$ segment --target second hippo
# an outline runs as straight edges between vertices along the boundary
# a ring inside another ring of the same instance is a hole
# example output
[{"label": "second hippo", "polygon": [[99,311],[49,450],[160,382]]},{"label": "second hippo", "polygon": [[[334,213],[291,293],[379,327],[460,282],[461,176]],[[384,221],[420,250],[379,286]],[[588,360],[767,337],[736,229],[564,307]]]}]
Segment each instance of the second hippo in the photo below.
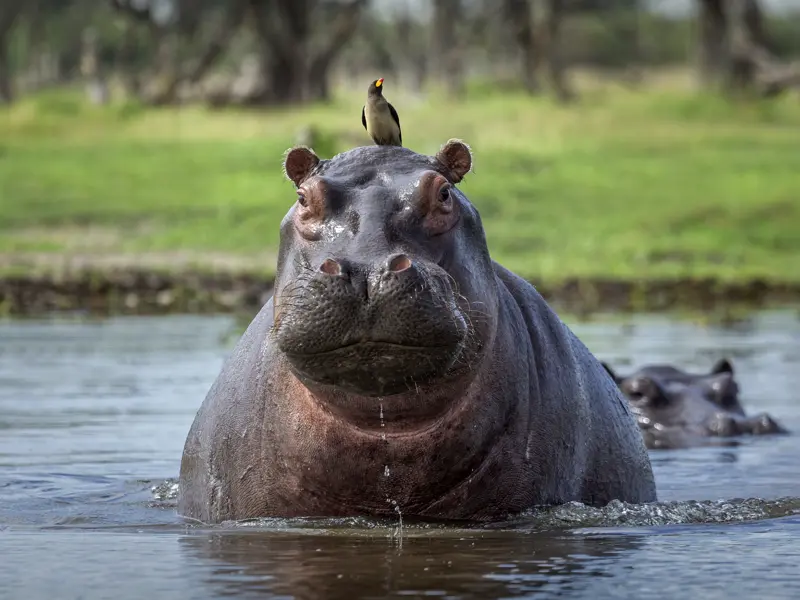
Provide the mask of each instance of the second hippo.
[{"label": "second hippo", "polygon": [[602,363],[627,398],[636,417],[647,447],[651,449],[666,448],[678,448],[703,445],[736,444],[730,439],[736,436],[786,433],[785,429],[766,413],[747,416],[739,398],[739,388],[732,363],[725,358],[718,360],[707,373],[693,373],[665,364],[646,365],[626,376],[620,376],[606,363]]}]

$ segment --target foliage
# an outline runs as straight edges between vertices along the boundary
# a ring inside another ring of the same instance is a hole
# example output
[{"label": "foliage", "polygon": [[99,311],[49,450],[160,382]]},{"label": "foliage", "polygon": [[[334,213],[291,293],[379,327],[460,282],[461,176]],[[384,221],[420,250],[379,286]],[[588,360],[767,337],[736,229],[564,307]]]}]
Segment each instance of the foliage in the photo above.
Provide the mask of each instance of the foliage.
[{"label": "foliage", "polygon": [[[434,96],[422,103],[392,88],[391,99],[401,114],[406,145],[419,152],[434,153],[448,137],[461,137],[470,143],[475,153],[475,170],[461,186],[481,212],[493,257],[528,277],[554,282],[573,276],[637,279],[716,276],[732,281],[759,277],[781,281],[800,281],[800,200],[797,195],[797,173],[800,168],[800,108],[791,98],[740,105],[671,88],[636,93],[614,85],[582,83],[582,104],[567,108],[511,90],[492,94],[483,93],[457,103]],[[280,159],[300,128],[312,126],[321,132],[329,154],[368,142],[359,122],[360,91],[338,92],[334,102],[298,110],[208,112],[199,108],[146,110],[133,103],[93,109],[78,100],[78,92],[53,92],[26,99],[0,115],[0,253],[48,252],[121,253],[196,251],[258,257],[276,251],[279,223],[295,197],[281,173]]]}]

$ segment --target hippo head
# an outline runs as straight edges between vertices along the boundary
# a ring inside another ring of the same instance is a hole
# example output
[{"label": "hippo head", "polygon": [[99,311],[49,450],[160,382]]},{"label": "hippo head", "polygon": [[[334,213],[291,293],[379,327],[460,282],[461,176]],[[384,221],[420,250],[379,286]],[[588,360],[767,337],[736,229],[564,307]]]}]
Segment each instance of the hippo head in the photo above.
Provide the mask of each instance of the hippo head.
[{"label": "hippo head", "polygon": [[603,365],[627,397],[640,425],[645,428],[698,427],[714,421],[721,412],[727,415],[745,417],[745,412],[739,400],[739,390],[731,363],[723,358],[715,364],[708,373],[695,374],[686,372],[668,365],[652,365],[644,367],[626,377],[619,376],[607,364]]},{"label": "hippo head", "polygon": [[449,381],[466,374],[492,335],[496,285],[479,213],[456,186],[471,168],[471,152],[464,143],[452,139],[432,158],[401,147],[371,146],[356,148],[327,160],[320,160],[309,148],[295,147],[285,155],[285,172],[296,188],[296,201],[283,220],[274,299],[274,322],[272,334],[295,375],[306,387],[369,397],[394,395]]}]

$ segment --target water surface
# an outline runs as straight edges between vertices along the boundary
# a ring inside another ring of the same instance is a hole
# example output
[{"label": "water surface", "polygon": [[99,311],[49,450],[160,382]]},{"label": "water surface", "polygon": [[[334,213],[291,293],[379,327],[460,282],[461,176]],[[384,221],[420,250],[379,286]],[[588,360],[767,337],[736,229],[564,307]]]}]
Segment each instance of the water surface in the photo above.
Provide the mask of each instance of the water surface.
[{"label": "water surface", "polygon": [[[736,447],[651,452],[661,502],[656,506],[633,507],[617,504],[601,510],[569,505],[526,519],[482,529],[457,529],[373,521],[282,521],[211,528],[189,526],[177,518],[166,478],[176,478],[184,439],[197,409],[241,329],[228,317],[135,317],[101,320],[0,321],[0,590],[0,598],[50,599],[179,597],[184,598],[367,598],[435,596],[445,598],[654,597],[800,598],[800,435],[742,439]],[[728,326],[708,326],[651,315],[570,324],[593,351],[623,373],[645,362],[667,361],[692,369],[706,369],[721,355],[732,357],[748,412],[768,411],[792,431],[800,432],[800,312],[770,311]]]}]

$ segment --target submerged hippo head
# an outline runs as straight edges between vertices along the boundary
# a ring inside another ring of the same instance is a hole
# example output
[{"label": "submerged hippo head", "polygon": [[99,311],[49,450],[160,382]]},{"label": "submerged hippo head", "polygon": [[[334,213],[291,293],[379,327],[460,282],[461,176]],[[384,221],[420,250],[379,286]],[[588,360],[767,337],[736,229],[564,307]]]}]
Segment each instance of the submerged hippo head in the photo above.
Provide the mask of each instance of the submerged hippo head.
[{"label": "submerged hippo head", "polygon": [[780,433],[785,430],[766,414],[747,417],[739,399],[739,387],[735,379],[732,364],[726,359],[721,359],[706,373],[696,374],[687,372],[668,365],[650,365],[641,368],[629,376],[618,376],[608,364],[602,363],[627,398],[640,427],[644,434],[647,446],[652,448],[671,447],[702,444],[702,438],[717,437],[729,437],[744,434]]},{"label": "submerged hippo head", "polygon": [[451,139],[435,157],[422,156],[402,147],[358,147],[328,160],[320,160],[310,149],[299,147],[287,152],[284,171],[297,188],[296,201],[283,220],[274,303],[274,329],[277,345],[300,380],[308,386],[328,386],[361,396],[386,396],[457,377],[483,347],[491,330],[482,302],[492,302],[485,289],[494,278],[478,212],[455,186],[471,168],[471,153],[465,144]]}]

